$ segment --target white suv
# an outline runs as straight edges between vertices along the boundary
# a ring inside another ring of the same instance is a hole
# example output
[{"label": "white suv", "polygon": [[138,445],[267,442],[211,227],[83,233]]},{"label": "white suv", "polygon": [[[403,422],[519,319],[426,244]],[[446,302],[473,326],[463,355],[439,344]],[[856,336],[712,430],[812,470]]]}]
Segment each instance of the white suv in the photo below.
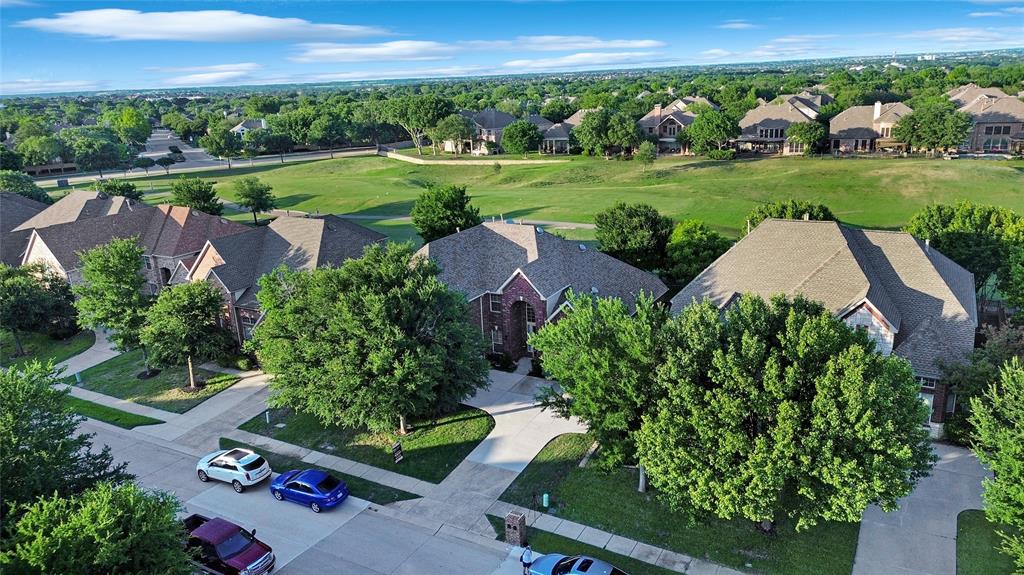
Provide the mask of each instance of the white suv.
[{"label": "white suv", "polygon": [[261,456],[247,449],[235,448],[228,450],[223,450],[212,453],[200,459],[196,467],[198,477],[201,481],[206,482],[213,479],[230,483],[237,493],[242,493],[246,487],[254,485],[271,476],[271,470],[266,460]]}]

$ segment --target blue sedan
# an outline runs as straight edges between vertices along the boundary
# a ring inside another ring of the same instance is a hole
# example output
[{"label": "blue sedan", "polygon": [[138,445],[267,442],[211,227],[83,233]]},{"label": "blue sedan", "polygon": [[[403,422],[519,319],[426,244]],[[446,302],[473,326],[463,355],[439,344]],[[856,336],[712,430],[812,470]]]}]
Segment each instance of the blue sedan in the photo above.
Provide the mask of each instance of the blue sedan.
[{"label": "blue sedan", "polygon": [[622,571],[605,561],[585,556],[567,556],[553,553],[541,556],[534,561],[530,568],[530,575],[627,575]]},{"label": "blue sedan", "polygon": [[271,493],[279,501],[287,500],[307,506],[317,513],[336,506],[348,497],[349,493],[346,483],[320,470],[313,469],[304,471],[292,470],[282,473],[273,480],[270,486]]}]

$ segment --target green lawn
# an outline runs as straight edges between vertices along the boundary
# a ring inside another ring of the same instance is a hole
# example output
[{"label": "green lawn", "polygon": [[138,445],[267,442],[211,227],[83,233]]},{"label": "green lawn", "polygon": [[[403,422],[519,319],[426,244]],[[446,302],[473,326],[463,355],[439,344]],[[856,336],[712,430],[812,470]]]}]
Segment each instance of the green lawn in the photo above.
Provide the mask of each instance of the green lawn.
[{"label": "green lawn", "polygon": [[[618,201],[650,203],[673,218],[696,217],[734,237],[741,233],[747,212],[760,202],[793,198],[824,202],[843,220],[858,226],[896,229],[904,225],[912,214],[927,204],[968,199],[978,202],[998,204],[1024,212],[1024,161],[885,159],[780,158],[714,162],[693,158],[662,158],[644,172],[640,163],[577,157],[564,164],[505,166],[496,174],[491,166],[421,166],[379,157],[356,157],[193,174],[216,181],[218,193],[227,199],[234,199],[232,181],[243,175],[254,174],[273,186],[280,208],[327,213],[357,213],[371,215],[408,215],[416,197],[426,185],[445,183],[466,184],[483,215],[593,223],[593,215]],[[136,180],[142,189],[165,193],[174,177],[158,176]]]},{"label": "green lawn", "polygon": [[580,469],[577,464],[592,441],[586,436],[563,435],[549,443],[501,497],[504,501],[543,511],[535,494],[550,493],[552,509],[547,512],[609,532],[695,557],[703,558],[739,569],[770,574],[803,575],[848,575],[852,569],[860,524],[828,523],[798,534],[791,521],[780,521],[776,538],[759,534],[751,522],[743,520],[711,520],[690,524],[684,515],[672,511],[658,500],[653,490],[643,495],[636,491],[637,473],[626,469],[606,473],[591,467]]},{"label": "green lawn", "polygon": [[95,341],[95,334],[91,331],[85,330],[65,340],[55,340],[44,334],[30,333],[20,335],[22,345],[27,355],[13,359],[15,348],[13,337],[7,332],[0,332],[0,367],[7,367],[18,366],[31,361],[37,360],[43,363],[50,361],[56,364],[82,352],[92,346]]},{"label": "green lawn", "polygon": [[222,449],[228,449],[239,447],[252,450],[260,454],[268,461],[273,471],[280,472],[295,469],[319,469],[345,481],[352,496],[370,501],[380,505],[385,505],[399,501],[415,499],[418,495],[383,485],[364,479],[319,466],[307,464],[298,459],[276,453],[227,438],[220,438],[218,446]]},{"label": "green lawn", "polygon": [[[494,427],[494,420],[485,411],[463,405],[458,411],[435,420],[412,421],[412,431],[403,438],[393,434],[377,434],[364,429],[347,429],[339,427],[325,427],[313,416],[284,409],[270,410],[270,425],[262,414],[243,424],[240,429],[274,438],[289,443],[335,455],[435,483],[442,481],[476,446]],[[394,463],[391,446],[396,439],[400,439],[403,447],[404,460],[399,464]],[[275,426],[281,423],[286,424],[282,429]]]},{"label": "green lawn", "polygon": [[[591,545],[538,529],[531,529],[528,533],[529,539],[528,543],[534,552],[539,554],[556,553],[566,555],[585,555],[606,561],[631,575],[677,575],[675,571],[659,567]],[[497,539],[504,542],[504,519],[489,515],[488,519],[498,533]]]},{"label": "green lawn", "polygon": [[131,429],[135,427],[163,423],[161,420],[131,413],[78,398],[68,395],[66,399],[66,403],[72,411],[86,417],[115,425],[127,429]]},{"label": "green lawn", "polygon": [[187,367],[165,367],[159,375],[146,380],[135,377],[144,370],[141,351],[135,350],[118,356],[82,372],[82,388],[175,413],[183,413],[229,387],[239,380],[237,376],[221,374],[196,368],[196,376],[205,380],[207,384],[199,391],[194,393],[183,390],[188,384]]},{"label": "green lawn", "polygon": [[982,510],[966,510],[959,514],[957,524],[957,575],[1009,575],[1015,571],[1012,560],[998,550],[1002,543],[997,533],[995,524],[988,522]]}]

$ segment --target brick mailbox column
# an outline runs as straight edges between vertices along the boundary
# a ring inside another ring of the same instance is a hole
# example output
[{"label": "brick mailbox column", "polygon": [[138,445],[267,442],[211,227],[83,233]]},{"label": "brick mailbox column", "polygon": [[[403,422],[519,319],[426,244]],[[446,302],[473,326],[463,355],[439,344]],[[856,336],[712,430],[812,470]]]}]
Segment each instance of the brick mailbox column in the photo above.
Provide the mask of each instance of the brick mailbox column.
[{"label": "brick mailbox column", "polygon": [[527,544],[527,536],[526,515],[518,512],[512,511],[507,514],[505,518],[505,541],[509,544],[520,547],[525,547]]}]

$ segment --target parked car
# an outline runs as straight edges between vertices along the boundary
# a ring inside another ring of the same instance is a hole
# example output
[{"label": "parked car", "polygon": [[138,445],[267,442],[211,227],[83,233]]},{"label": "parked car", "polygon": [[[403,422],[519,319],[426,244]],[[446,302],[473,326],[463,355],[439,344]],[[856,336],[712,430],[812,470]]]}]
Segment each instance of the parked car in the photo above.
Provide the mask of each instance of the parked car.
[{"label": "parked car", "polygon": [[181,149],[177,146],[176,145],[172,145],[168,147],[169,152],[176,154],[180,154],[182,153]]},{"label": "parked car", "polygon": [[168,155],[173,161],[177,163],[181,163],[186,161],[186,157],[181,153],[172,153]]},{"label": "parked car", "polygon": [[316,513],[337,506],[347,498],[349,493],[346,483],[321,470],[312,469],[303,471],[291,470],[281,474],[272,481],[270,488],[272,494],[277,500],[282,501],[286,500],[308,506]]},{"label": "parked car", "polygon": [[242,493],[246,487],[254,485],[271,476],[271,470],[269,465],[263,457],[247,449],[236,448],[228,450],[221,450],[210,454],[200,459],[196,467],[198,477],[201,481],[206,482],[212,479],[230,483],[237,493]]},{"label": "parked car", "polygon": [[627,574],[607,562],[587,556],[567,556],[553,553],[544,555],[538,558],[531,564],[530,575],[625,575]]},{"label": "parked car", "polygon": [[208,518],[196,513],[182,520],[189,535],[186,546],[193,552],[196,559],[193,563],[204,572],[216,575],[262,575],[271,571],[276,563],[276,558],[270,546],[255,538],[255,530],[248,531],[222,518]]}]

